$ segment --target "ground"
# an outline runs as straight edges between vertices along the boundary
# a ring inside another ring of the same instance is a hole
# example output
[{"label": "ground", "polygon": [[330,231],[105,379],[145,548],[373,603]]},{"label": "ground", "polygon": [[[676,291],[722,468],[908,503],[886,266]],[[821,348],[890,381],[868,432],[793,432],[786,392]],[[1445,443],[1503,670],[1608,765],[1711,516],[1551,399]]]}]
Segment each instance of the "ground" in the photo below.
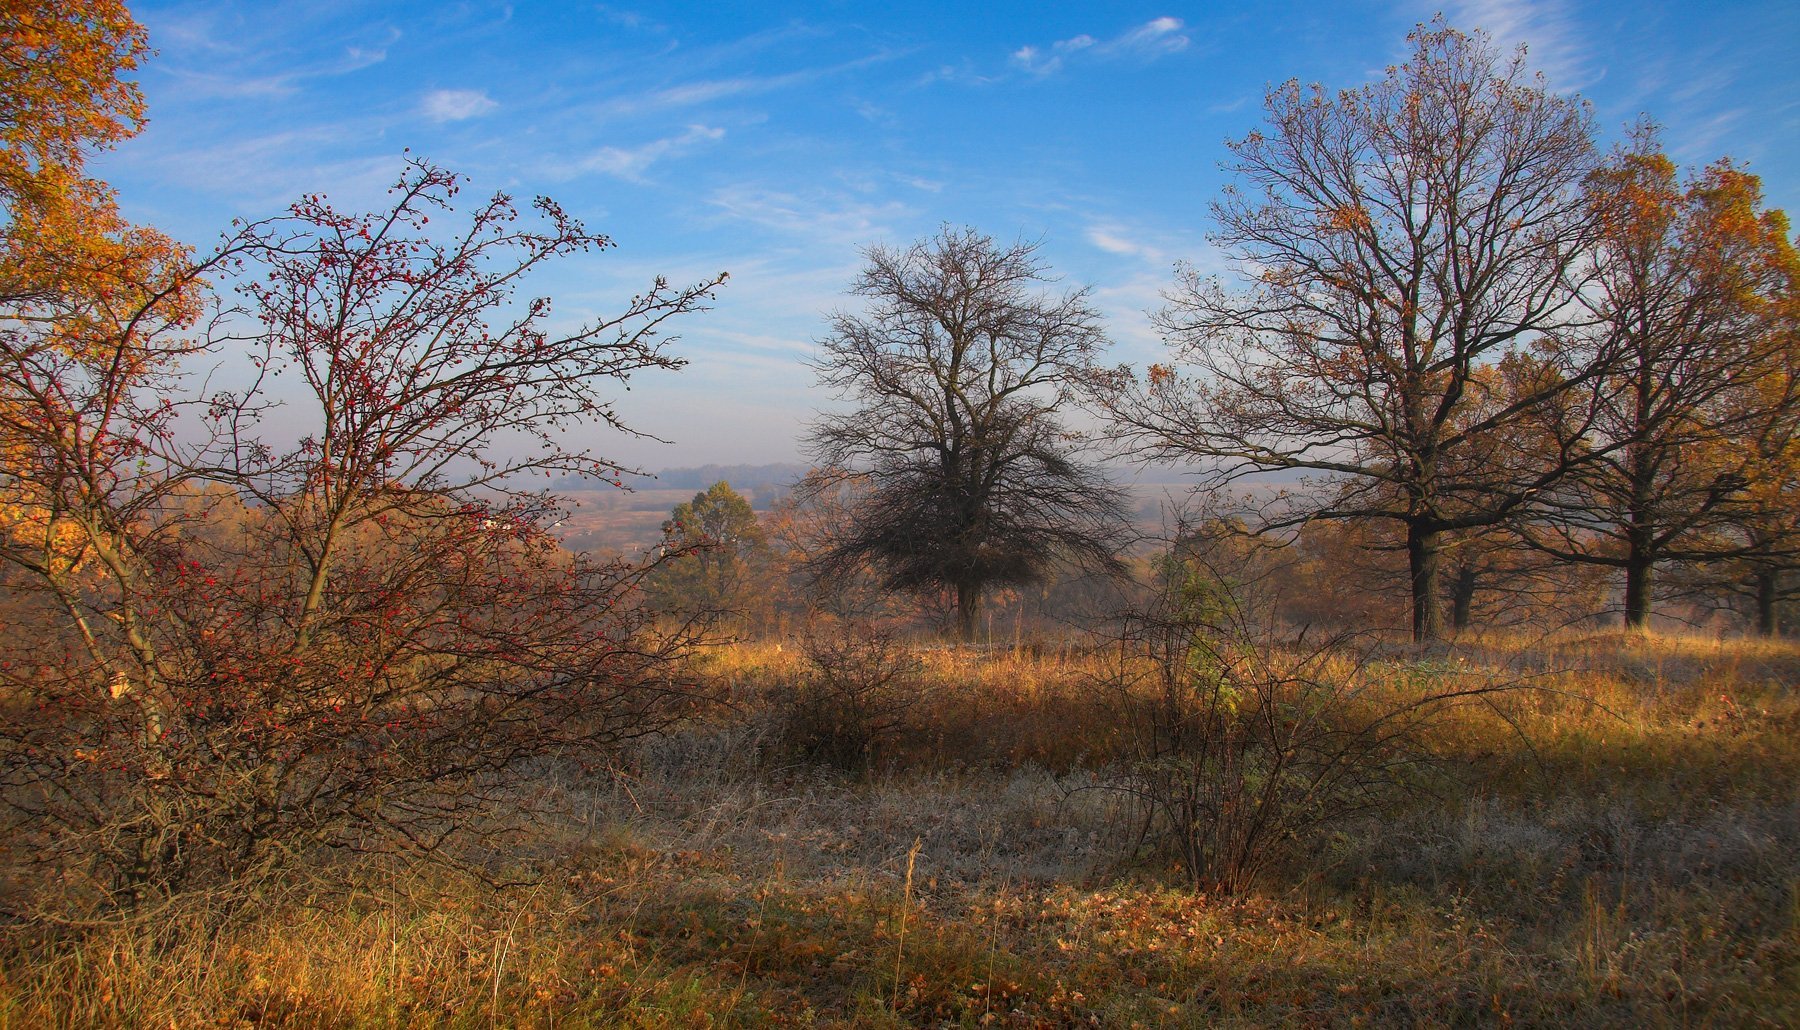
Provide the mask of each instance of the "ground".
[{"label": "ground", "polygon": [[1800,647],[1748,641],[1616,634],[1555,639],[1489,638],[1423,656],[1397,645],[1374,665],[1396,691],[1457,678],[1518,685],[1492,701],[1455,708],[1431,728],[1435,761],[1377,813],[1341,820],[1297,842],[1252,888],[1227,897],[1197,886],[1138,840],[1136,812],[1101,758],[1117,747],[1091,654],[1057,650],[924,653],[918,701],[848,769],[804,759],[786,686],[808,675],[793,646],[739,645],[705,659],[731,704],[622,755],[544,764],[507,824],[457,864],[406,864],[381,856],[334,860],[242,911],[190,900],[122,926],[15,926],[7,939],[0,1016],[5,1026],[1078,1026],[1520,1024],[1549,1025],[1796,1025],[1800,1007]]}]

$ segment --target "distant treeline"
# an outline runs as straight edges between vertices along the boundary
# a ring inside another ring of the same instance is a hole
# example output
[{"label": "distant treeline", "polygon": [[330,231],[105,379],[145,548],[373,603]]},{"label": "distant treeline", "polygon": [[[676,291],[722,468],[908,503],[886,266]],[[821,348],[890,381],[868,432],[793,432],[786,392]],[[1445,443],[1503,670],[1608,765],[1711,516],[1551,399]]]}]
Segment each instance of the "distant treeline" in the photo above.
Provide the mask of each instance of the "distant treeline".
[{"label": "distant treeline", "polygon": [[665,469],[656,474],[655,483],[664,489],[705,489],[720,481],[728,482],[738,489],[791,485],[806,474],[808,467],[805,463],[787,462],[755,465],[740,464],[734,465],[709,464],[691,468]]}]

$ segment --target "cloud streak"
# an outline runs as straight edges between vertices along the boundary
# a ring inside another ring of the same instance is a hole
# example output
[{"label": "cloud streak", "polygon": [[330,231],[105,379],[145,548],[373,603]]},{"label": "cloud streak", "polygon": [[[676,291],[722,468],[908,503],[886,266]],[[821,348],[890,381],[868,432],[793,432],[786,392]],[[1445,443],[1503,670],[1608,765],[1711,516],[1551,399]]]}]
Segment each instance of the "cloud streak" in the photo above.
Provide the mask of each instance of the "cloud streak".
[{"label": "cloud streak", "polygon": [[1061,72],[1070,60],[1080,58],[1108,60],[1129,59],[1140,61],[1149,61],[1185,50],[1192,40],[1184,33],[1184,21],[1164,15],[1134,27],[1114,37],[1102,40],[1085,33],[1041,47],[1034,45],[1022,46],[1011,55],[1012,65],[1033,76],[1044,77]]},{"label": "cloud streak", "polygon": [[877,202],[860,201],[822,191],[798,193],[750,184],[738,184],[713,191],[707,202],[726,217],[830,246],[841,247],[861,245],[893,234],[893,225],[910,221],[913,211],[897,200]]},{"label": "cloud streak", "polygon": [[283,98],[297,94],[306,82],[347,75],[369,68],[386,60],[386,48],[348,46],[337,58],[274,74],[231,74],[171,67],[163,69],[172,77],[183,84],[189,96],[195,98],[255,99]]},{"label": "cloud streak", "polygon": [[717,142],[725,137],[725,129],[696,124],[690,126],[680,135],[662,138],[633,148],[602,147],[580,163],[580,170],[610,175],[633,182],[642,182],[647,171],[656,162],[691,150],[707,143]]},{"label": "cloud streak", "polygon": [[1452,24],[1465,30],[1479,28],[1489,32],[1496,42],[1506,47],[1527,46],[1532,67],[1542,71],[1558,89],[1582,89],[1596,81],[1605,71],[1593,67],[1582,29],[1569,14],[1566,5],[1542,0],[1451,0],[1443,9]]}]

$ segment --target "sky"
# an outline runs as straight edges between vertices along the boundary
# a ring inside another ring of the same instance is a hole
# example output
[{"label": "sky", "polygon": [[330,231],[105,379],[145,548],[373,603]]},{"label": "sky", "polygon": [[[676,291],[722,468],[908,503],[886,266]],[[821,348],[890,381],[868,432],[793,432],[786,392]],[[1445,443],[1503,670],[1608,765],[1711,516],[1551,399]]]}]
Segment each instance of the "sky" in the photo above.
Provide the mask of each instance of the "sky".
[{"label": "sky", "polygon": [[806,421],[834,400],[816,387],[806,361],[871,244],[906,245],[945,225],[972,226],[1002,241],[1031,240],[1064,287],[1089,286],[1111,329],[1114,360],[1142,364],[1164,353],[1148,321],[1178,262],[1225,268],[1209,241],[1209,205],[1227,182],[1225,141],[1258,129],[1265,92],[1289,78],[1352,89],[1407,55],[1406,33],[1440,11],[1458,29],[1484,28],[1506,46],[1522,44],[1553,88],[1586,96],[1608,143],[1644,114],[1659,122],[1672,157],[1694,167],[1728,155],[1762,177],[1769,204],[1800,213],[1800,5],[1787,0],[1554,3],[1541,0],[1220,4],[1202,3],[578,3],[574,2],[134,2],[156,52],[139,71],[151,119],[145,132],[97,160],[95,170],[118,188],[124,212],[204,249],[235,219],[274,216],[304,192],[325,193],[341,208],[377,207],[408,151],[470,177],[470,192],[550,196],[617,246],[549,268],[529,285],[567,323],[615,311],[659,274],[679,283],[729,271],[715,306],[678,326],[686,370],[637,379],[619,407],[627,423],[664,441],[608,435],[590,441],[603,457],[648,468],[797,460]]}]

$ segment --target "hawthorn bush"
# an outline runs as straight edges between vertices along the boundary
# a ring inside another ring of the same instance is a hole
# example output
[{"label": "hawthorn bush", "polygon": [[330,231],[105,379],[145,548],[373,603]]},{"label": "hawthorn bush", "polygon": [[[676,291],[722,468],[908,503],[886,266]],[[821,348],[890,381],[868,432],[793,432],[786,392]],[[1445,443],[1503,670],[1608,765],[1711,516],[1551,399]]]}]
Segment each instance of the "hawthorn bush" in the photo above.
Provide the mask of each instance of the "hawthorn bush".
[{"label": "hawthorn bush", "polygon": [[[434,854],[481,807],[501,798],[527,758],[610,744],[666,724],[691,697],[679,666],[693,623],[659,618],[640,599],[645,567],[568,555],[548,535],[556,504],[525,486],[529,476],[619,474],[619,467],[565,443],[572,430],[622,426],[608,395],[638,370],[680,368],[663,331],[668,318],[700,309],[724,276],[680,289],[659,280],[612,319],[553,330],[548,299],[519,297],[522,279],[549,260],[611,246],[543,198],[525,219],[504,194],[459,212],[459,177],[414,161],[376,214],[349,214],[308,196],[282,217],[241,227],[195,271],[230,277],[237,296],[198,331],[158,310],[158,296],[78,325],[80,346],[61,345],[32,325],[8,327],[0,360],[6,499],[17,510],[2,544],[11,631],[0,644],[6,718],[0,728],[0,789],[14,861],[39,865],[61,911],[117,909],[194,888],[251,890],[268,875],[334,850]],[[234,389],[208,391],[194,379],[210,358],[209,382],[242,377]]]}]

